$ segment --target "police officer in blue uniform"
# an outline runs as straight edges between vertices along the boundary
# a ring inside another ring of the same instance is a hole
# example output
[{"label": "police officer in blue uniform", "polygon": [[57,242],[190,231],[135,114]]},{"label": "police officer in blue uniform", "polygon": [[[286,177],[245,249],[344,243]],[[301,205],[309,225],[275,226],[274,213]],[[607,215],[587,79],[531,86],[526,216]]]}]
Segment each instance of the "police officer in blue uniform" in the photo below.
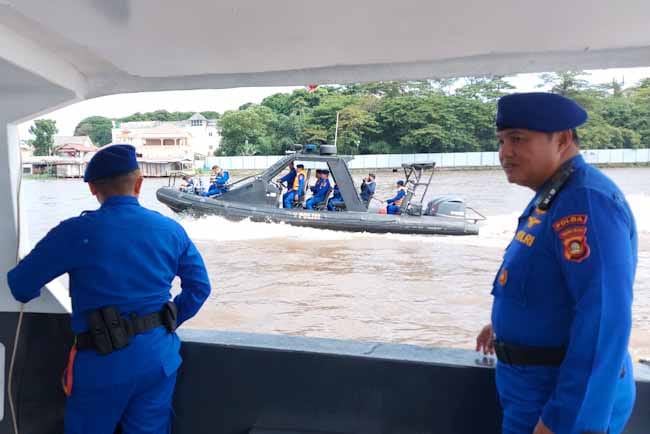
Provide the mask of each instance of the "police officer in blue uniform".
[{"label": "police officer in blue uniform", "polygon": [[315,205],[325,201],[331,189],[331,185],[329,179],[329,170],[324,169],[319,172],[320,177],[315,186],[311,187],[313,194],[311,198],[306,201],[306,209],[312,210]]},{"label": "police officer in blue uniform", "polygon": [[283,195],[283,204],[284,208],[291,209],[293,206],[294,201],[297,202],[301,200],[304,192],[305,187],[306,175],[303,164],[299,164],[295,167],[297,168],[296,175],[294,178],[293,183],[288,187],[288,191]]},{"label": "police officer in blue uniform", "polygon": [[212,167],[214,177],[209,188],[207,192],[203,193],[203,195],[208,197],[220,195],[228,191],[227,183],[230,178],[229,172],[224,170],[218,166],[214,166]]},{"label": "police officer in blue uniform", "polygon": [[[169,433],[172,397],[178,368],[181,363],[179,337],[173,332],[176,327],[196,314],[210,293],[210,284],[204,263],[198,251],[181,226],[173,220],[142,207],[138,201],[142,183],[134,148],[129,145],[113,145],[99,151],[88,164],[84,178],[101,205],[98,209],[64,221],[50,231],[16,267],[8,273],[8,282],[13,295],[19,301],[25,303],[37,297],[46,283],[65,273],[69,273],[72,304],[71,323],[76,339],[64,378],[66,395],[65,434],[113,434],[118,425],[124,434]],[[170,289],[175,276],[180,276],[181,292],[170,303]]]},{"label": "police officer in blue uniform", "polygon": [[297,172],[293,162],[294,161],[290,162],[288,168],[289,168],[289,172],[279,179],[278,182],[282,184],[286,182],[287,189],[290,189],[294,182]]},{"label": "police officer in blue uniform", "polygon": [[360,196],[363,202],[368,206],[370,201],[373,197],[375,193],[376,189],[375,174],[369,172],[368,177],[364,178],[361,187],[361,192]]},{"label": "police officer in blue uniform", "polygon": [[401,210],[401,206],[404,198],[406,195],[406,190],[404,186],[404,180],[398,180],[396,184],[398,188],[396,195],[392,198],[386,201],[387,205],[386,210],[387,214],[400,214]]},{"label": "police officer in blue uniform", "polygon": [[345,209],[344,205],[344,201],[339,188],[337,184],[335,184],[333,189],[332,196],[328,201],[327,206],[328,211],[339,211]]},{"label": "police officer in blue uniform", "polygon": [[637,255],[637,234],[633,216],[623,194],[613,182],[597,169],[587,164],[579,153],[579,139],[575,129],[587,120],[587,112],[573,101],[558,95],[545,93],[510,94],[499,100],[496,123],[500,160],[509,182],[531,188],[536,193],[520,217],[515,236],[507,249],[493,285],[492,323],[482,330],[477,339],[477,350],[497,354],[496,383],[503,410],[503,432],[521,434],[568,434],[621,433],[631,413],[635,398],[635,386],[628,344],[631,328],[631,310]]}]

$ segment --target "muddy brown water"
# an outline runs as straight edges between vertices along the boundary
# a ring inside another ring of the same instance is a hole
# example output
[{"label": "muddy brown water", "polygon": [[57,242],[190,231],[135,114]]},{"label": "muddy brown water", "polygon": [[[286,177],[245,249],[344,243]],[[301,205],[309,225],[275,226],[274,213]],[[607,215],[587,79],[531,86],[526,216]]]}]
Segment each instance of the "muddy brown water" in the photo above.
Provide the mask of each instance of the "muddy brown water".
[{"label": "muddy brown water", "polygon": [[[473,348],[476,332],[488,321],[491,302],[490,287],[504,249],[513,235],[518,215],[533,195],[531,191],[507,183],[501,170],[443,171],[436,173],[430,195],[453,193],[463,197],[467,203],[488,216],[479,235],[462,237],[359,234],[250,222],[230,222],[218,217],[195,218],[175,215],[155,199],[155,189],[167,183],[167,179],[146,179],[141,199],[142,204],[178,220],[186,229],[200,250],[208,267],[214,290],[203,309],[186,326],[199,328],[416,344],[420,345]],[[650,358],[650,168],[613,168],[604,170],[624,191],[634,211],[639,229],[639,263],[636,280],[631,347],[634,356]],[[61,220],[98,206],[81,180],[28,180],[23,181],[23,201],[31,240],[36,241]],[[377,197],[388,198],[394,193],[394,182],[404,174],[377,170]],[[358,183],[365,173],[357,171],[353,174]],[[232,173],[235,179],[249,173]]]}]

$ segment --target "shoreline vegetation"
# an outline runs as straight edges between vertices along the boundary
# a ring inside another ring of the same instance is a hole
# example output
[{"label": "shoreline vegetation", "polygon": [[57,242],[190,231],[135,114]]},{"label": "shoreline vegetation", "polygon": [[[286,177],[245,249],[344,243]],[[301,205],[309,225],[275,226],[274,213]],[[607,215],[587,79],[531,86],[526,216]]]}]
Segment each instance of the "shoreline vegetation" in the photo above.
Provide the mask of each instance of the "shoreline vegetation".
[{"label": "shoreline vegetation", "polygon": [[[314,86],[269,96],[259,104],[245,103],[237,109],[220,113],[212,111],[200,112],[208,118],[216,119],[222,135],[221,147],[215,152],[215,156],[281,155],[294,143],[336,143],[340,154],[394,154],[497,151],[494,127],[497,98],[517,90],[504,77],[484,76],[452,79],[377,82],[361,84]],[[562,71],[540,75],[539,87],[574,99],[589,112],[589,121],[578,130],[582,149],[627,149],[650,148],[650,77],[627,87],[622,80],[604,84],[591,84],[587,79],[589,74],[583,71]],[[89,135],[97,147],[112,142],[111,128],[124,122],[139,121],[175,121],[188,119],[194,112],[172,112],[157,110],[114,119],[98,116],[91,116],[82,120],[75,129],[75,135]],[[32,143],[38,155],[46,155],[51,149],[51,136],[57,132],[53,120],[44,119],[35,121]]]}]

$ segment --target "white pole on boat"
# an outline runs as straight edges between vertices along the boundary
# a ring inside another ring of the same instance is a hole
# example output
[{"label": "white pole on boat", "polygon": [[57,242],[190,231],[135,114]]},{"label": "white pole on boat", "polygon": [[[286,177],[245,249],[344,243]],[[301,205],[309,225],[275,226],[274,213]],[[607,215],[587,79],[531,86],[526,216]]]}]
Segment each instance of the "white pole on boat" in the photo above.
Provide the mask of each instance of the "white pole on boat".
[{"label": "white pole on boat", "polygon": [[336,117],[336,123],[335,132],[334,145],[336,148],[337,142],[338,131],[339,121],[339,116],[340,112],[338,111],[337,110]]}]

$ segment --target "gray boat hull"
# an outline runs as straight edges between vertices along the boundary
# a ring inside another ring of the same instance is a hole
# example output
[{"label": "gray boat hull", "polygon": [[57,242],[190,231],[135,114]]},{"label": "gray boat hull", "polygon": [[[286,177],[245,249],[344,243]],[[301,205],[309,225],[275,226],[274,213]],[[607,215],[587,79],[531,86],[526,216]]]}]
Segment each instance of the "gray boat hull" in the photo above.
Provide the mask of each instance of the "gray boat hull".
[{"label": "gray boat hull", "polygon": [[217,215],[235,221],[246,219],[257,222],[279,223],[281,222],[297,226],[355,232],[388,233],[439,235],[478,235],[478,225],[461,219],[433,216],[384,215],[365,212],[349,211],[342,212],[316,211],[301,209],[285,209],[272,207],[256,206],[239,202],[208,198],[182,192],[170,187],[162,187],[157,192],[157,199],[176,212],[200,216],[205,215]]}]

